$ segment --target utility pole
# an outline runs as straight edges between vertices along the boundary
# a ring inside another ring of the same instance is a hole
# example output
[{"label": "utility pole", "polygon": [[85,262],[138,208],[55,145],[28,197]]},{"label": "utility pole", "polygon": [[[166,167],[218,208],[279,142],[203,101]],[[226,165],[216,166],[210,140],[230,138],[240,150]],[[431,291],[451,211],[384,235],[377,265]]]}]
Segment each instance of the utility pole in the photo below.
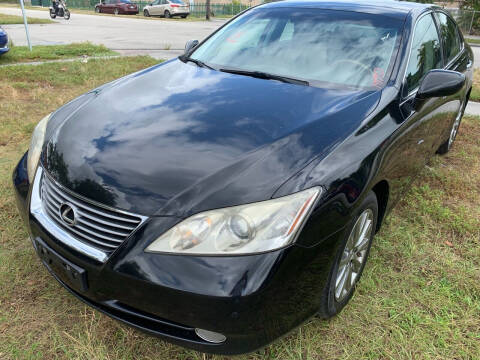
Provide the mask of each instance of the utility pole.
[{"label": "utility pole", "polygon": [[24,4],[23,0],[20,0],[21,10],[22,10],[23,18],[26,34],[29,50],[32,51],[32,48],[30,40],[29,32],[28,27],[27,18],[25,13]]},{"label": "utility pole", "polygon": [[206,20],[209,21],[210,19],[210,0],[206,0]]}]

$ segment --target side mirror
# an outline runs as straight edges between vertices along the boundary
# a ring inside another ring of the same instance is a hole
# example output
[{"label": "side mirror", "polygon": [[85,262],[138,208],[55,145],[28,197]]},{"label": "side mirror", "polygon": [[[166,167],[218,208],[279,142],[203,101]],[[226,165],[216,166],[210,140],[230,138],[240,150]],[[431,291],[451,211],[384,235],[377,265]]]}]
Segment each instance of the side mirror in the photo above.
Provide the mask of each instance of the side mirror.
[{"label": "side mirror", "polygon": [[464,86],[466,79],[464,74],[458,72],[445,70],[432,70],[427,73],[421,83],[416,96],[419,99],[424,100],[428,98],[447,96],[455,94]]},{"label": "side mirror", "polygon": [[185,49],[185,54],[188,55],[199,43],[199,41],[197,40],[190,40],[186,42]]}]

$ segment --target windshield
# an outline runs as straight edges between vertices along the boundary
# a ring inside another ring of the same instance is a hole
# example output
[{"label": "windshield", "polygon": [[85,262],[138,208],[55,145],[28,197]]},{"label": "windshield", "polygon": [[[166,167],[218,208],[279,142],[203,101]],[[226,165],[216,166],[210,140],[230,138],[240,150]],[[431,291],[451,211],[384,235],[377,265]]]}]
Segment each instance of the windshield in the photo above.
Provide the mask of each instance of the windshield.
[{"label": "windshield", "polygon": [[400,20],[378,15],[353,12],[306,8],[259,8],[247,12],[221,29],[195,50],[190,57],[217,68],[256,71],[305,80],[314,85],[330,84],[366,88],[379,88],[383,86],[397,50],[398,40],[402,25]]},{"label": "windshield", "polygon": [[169,3],[179,4],[183,5],[184,3],[180,0],[168,0],[171,2]]}]

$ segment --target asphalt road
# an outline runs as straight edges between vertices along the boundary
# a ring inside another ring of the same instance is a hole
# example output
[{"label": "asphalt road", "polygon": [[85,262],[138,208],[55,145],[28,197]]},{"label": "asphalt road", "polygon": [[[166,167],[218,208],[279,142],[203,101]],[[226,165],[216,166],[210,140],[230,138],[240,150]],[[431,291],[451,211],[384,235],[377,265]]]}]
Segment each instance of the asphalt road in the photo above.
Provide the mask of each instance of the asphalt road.
[{"label": "asphalt road", "polygon": [[[54,24],[29,25],[30,37],[33,45],[50,45],[89,41],[96,44],[102,44],[113,50],[125,50],[120,53],[145,53],[156,55],[163,53],[170,53],[176,55],[181,52],[187,40],[194,39],[201,40],[223,24],[226,20],[200,21],[176,20],[168,20],[158,19],[152,20],[121,17],[80,14],[73,13],[70,20],[55,20]],[[3,25],[15,45],[27,45],[24,24],[18,25]],[[27,16],[39,18],[49,18],[49,11],[37,10],[27,10]],[[21,15],[21,10],[14,8],[0,8],[0,13],[15,15]]]}]

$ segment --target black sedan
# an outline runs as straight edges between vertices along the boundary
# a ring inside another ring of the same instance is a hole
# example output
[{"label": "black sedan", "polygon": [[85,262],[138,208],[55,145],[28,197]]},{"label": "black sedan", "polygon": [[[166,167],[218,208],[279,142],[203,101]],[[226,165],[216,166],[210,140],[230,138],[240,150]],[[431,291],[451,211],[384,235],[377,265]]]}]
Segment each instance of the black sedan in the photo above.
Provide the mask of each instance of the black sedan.
[{"label": "black sedan", "polygon": [[451,150],[472,86],[472,52],[451,16],[439,7],[406,2],[375,1],[359,3],[348,1],[284,1],[254,7],[230,21],[202,42],[188,42],[185,55],[102,86],[74,100],[44,118],[35,129],[28,153],[21,159],[13,175],[19,207],[38,255],[55,279],[80,300],[122,322],[181,345],[206,352],[227,354],[244,353],[262,347],[316,314],[326,319],[340,312],[352,296],[364,268],[374,236],[387,215],[431,156]]}]

